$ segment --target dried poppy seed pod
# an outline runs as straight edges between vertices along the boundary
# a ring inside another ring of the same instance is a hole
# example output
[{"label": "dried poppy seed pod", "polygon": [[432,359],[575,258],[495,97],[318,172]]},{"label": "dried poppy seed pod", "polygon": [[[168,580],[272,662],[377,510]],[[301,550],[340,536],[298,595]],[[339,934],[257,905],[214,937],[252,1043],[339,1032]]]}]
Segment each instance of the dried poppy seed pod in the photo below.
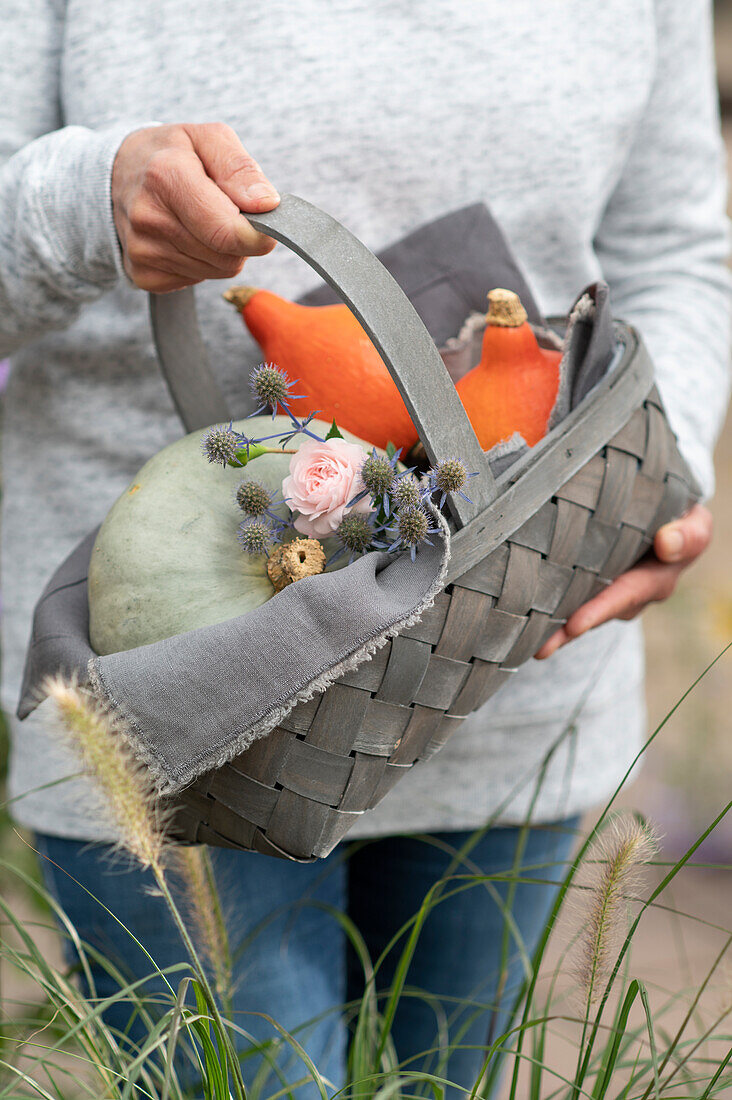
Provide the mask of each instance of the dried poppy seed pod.
[{"label": "dried poppy seed pod", "polygon": [[270,556],[267,563],[267,571],[276,593],[288,585],[306,577],[319,574],[324,571],[326,558],[322,545],[317,539],[299,538],[280,546]]}]

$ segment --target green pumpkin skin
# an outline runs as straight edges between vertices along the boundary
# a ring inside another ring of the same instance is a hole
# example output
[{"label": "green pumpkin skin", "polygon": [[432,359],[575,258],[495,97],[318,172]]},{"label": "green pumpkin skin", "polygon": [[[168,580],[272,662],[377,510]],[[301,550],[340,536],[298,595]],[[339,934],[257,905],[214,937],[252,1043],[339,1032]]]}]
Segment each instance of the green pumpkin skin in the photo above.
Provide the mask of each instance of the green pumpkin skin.
[{"label": "green pumpkin skin", "polygon": [[[243,553],[236,536],[243,515],[235,500],[236,487],[246,477],[263,483],[281,499],[281,484],[289,472],[290,454],[263,454],[241,470],[208,463],[200,450],[203,431],[197,431],[168,446],[149,460],[110,510],[94,543],[89,573],[90,642],[96,653],[103,655],[144,645],[193,629],[221,622],[255,609],[275,594],[266,572],[266,558]],[[251,436],[268,435],[291,428],[288,418],[263,416],[234,423],[235,428]],[[328,557],[338,545],[331,539],[323,541]],[[285,504],[273,509],[285,519],[290,515]],[[350,441],[361,443],[355,436],[343,433]],[[348,559],[341,557],[335,567],[341,567]],[[299,446],[299,436],[291,446]]]}]

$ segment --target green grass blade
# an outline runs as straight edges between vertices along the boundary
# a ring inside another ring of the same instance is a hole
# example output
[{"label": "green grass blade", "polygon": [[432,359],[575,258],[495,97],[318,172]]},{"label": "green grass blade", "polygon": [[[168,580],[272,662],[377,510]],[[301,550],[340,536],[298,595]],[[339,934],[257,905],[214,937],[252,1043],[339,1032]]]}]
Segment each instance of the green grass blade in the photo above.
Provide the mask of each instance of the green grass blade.
[{"label": "green grass blade", "polygon": [[598,1076],[599,1083],[592,1093],[593,1100],[604,1100],[614,1072],[623,1036],[625,1032],[630,1011],[635,1000],[639,996],[640,988],[638,981],[633,979],[630,984],[624,999],[613,1030],[613,1039],[606,1049],[601,1070]]},{"label": "green grass blade", "polygon": [[732,1048],[730,1048],[725,1057],[720,1064],[717,1070],[709,1082],[704,1092],[700,1097],[699,1100],[708,1100],[712,1093],[714,1087],[732,1058]]},{"label": "green grass blade", "polygon": [[[215,1021],[211,1019],[206,998],[197,981],[192,978],[191,983],[195,995],[198,1011],[201,1019],[194,1021],[193,1025],[203,1049],[207,1082],[213,1086],[212,1097],[216,1100],[231,1100],[227,1081],[225,1045],[221,1041]],[[223,1053],[219,1056],[211,1036],[211,1029],[219,1041],[219,1049]]]},{"label": "green grass blade", "polygon": [[660,1090],[658,1057],[657,1053],[653,1021],[647,991],[645,986],[642,982],[638,982],[639,992],[642,1005],[645,1013],[653,1071],[654,1083],[654,1091],[656,1100],[659,1100]]}]

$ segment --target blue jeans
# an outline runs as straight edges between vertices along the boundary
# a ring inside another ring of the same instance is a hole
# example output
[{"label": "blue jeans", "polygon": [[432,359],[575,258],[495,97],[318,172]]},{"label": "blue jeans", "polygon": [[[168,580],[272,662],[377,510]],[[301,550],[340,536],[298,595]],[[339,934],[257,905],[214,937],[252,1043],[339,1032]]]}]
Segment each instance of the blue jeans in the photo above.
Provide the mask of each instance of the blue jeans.
[{"label": "blue jeans", "polygon": [[[234,1020],[260,1042],[277,1036],[270,1023],[253,1013],[266,1013],[295,1034],[321,1071],[339,1088],[344,1082],[348,1032],[348,1017],[337,1007],[361,997],[364,973],[331,909],[347,913],[363,937],[372,960],[376,960],[402,926],[415,915],[432,885],[447,872],[453,854],[472,834],[448,831],[426,837],[390,837],[339,848],[322,862],[304,865],[226,849],[210,850],[235,956]],[[500,874],[521,867],[519,881],[480,882],[460,890],[466,879],[451,881],[444,892],[449,896],[431,910],[421,931],[391,1032],[398,1058],[409,1067],[437,1071],[440,1043],[462,1044],[439,1069],[441,1075],[470,1090],[481,1070],[487,1037],[497,1037],[510,1026],[510,1006],[525,973],[515,931],[507,940],[508,951],[502,955],[505,923],[501,907],[508,899],[523,949],[530,956],[544,926],[571,851],[579,819],[571,818],[546,827],[489,829],[452,874]],[[46,835],[38,837],[38,850],[84,885],[134,933],[162,969],[184,959],[184,951],[161,897],[150,896],[151,876],[124,863],[106,847]],[[130,976],[141,977],[151,973],[150,963],[124,930],[69,877],[45,859],[41,861],[47,884],[85,941],[102,951]],[[129,1005],[120,1003],[107,1013],[107,1022],[139,1040],[140,1018],[131,1018]],[[382,995],[390,988],[404,936],[387,955],[377,974],[377,989]],[[307,1075],[304,1066],[285,1054],[279,1061],[290,1082]],[[116,986],[101,967],[94,968],[98,997],[111,994]],[[257,1053],[243,1060],[245,1080],[251,1081],[262,1063]],[[164,990],[159,978],[145,985],[151,997]],[[278,1088],[273,1077],[263,1096]],[[311,1096],[310,1089],[297,1089],[298,1097]]]}]

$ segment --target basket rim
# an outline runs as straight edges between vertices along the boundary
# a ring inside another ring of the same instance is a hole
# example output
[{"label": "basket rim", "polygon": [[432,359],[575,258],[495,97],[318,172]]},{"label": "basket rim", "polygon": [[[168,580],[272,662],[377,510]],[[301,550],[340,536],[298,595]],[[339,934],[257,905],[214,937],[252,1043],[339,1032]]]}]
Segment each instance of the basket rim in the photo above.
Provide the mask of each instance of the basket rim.
[{"label": "basket rim", "polygon": [[512,534],[613,438],[647,396],[654,384],[654,368],[642,338],[636,329],[626,322],[614,320],[615,340],[623,346],[621,359],[565,418],[496,479],[498,494],[494,501],[462,528],[451,532],[451,553],[446,582],[451,583],[495,549]]}]

